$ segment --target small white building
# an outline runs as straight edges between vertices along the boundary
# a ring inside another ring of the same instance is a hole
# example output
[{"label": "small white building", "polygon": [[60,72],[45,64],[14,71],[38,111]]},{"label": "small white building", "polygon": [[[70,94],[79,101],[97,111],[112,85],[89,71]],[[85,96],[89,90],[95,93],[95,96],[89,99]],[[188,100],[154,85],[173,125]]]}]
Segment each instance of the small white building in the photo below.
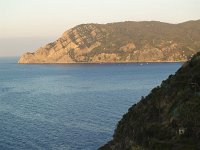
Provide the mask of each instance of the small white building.
[{"label": "small white building", "polygon": [[178,130],[179,135],[184,135],[185,134],[185,130],[187,129],[184,128],[179,128],[179,132]]}]

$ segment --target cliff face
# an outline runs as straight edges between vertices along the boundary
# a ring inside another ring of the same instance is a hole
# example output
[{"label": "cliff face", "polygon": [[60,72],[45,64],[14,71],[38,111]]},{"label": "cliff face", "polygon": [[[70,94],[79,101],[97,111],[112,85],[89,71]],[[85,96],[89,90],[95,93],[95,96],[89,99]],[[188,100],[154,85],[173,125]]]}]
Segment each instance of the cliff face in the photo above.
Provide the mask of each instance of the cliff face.
[{"label": "cliff face", "polygon": [[117,62],[162,62],[185,61],[189,58],[200,49],[200,21],[192,21],[180,24],[170,24],[152,21],[153,22],[128,22],[104,24],[85,24],[77,26],[65,32],[59,39],[54,42],[48,44],[38,49],[33,53],[27,53],[21,56],[19,63],[84,63]]},{"label": "cliff face", "polygon": [[113,136],[113,140],[109,142],[98,150],[142,150],[146,149],[151,150],[195,150],[200,149],[200,53],[197,53],[190,61],[186,63],[177,71],[175,75],[170,75],[167,80],[163,81],[161,85],[153,89],[148,96],[142,98],[140,102],[132,106],[119,122]]}]

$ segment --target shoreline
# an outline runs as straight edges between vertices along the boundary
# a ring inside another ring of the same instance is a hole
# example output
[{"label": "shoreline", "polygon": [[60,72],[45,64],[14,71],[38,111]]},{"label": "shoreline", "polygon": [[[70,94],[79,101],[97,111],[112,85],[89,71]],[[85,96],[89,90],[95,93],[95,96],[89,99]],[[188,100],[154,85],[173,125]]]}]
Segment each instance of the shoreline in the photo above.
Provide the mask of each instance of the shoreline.
[{"label": "shoreline", "polygon": [[49,65],[47,64],[51,65],[55,65],[53,64],[57,65],[61,64],[59,65],[66,65],[70,64],[68,65],[77,64],[138,64],[138,63],[142,64],[145,63],[143,64],[154,63],[184,63],[188,61],[188,60],[186,61],[150,61],[142,62],[144,61],[132,62],[79,62],[63,63],[21,63],[17,62],[17,64],[24,65],[30,65],[28,64],[32,65],[35,64],[35,65],[39,64],[37,65]]}]

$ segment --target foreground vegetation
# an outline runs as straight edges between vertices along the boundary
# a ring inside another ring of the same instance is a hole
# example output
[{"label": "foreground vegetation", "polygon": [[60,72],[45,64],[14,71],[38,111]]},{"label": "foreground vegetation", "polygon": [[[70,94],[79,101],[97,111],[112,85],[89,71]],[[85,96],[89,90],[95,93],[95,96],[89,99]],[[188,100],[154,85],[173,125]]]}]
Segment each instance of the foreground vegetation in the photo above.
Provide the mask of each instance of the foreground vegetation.
[{"label": "foreground vegetation", "polygon": [[107,143],[107,144],[100,148],[100,150],[141,150],[145,149],[152,150],[193,150],[200,149],[200,53],[197,53],[191,60],[186,63],[177,71],[175,75],[170,75],[167,80],[163,81],[161,85],[153,89],[149,95],[142,98],[140,102],[132,106],[119,122],[113,136],[113,140]]}]

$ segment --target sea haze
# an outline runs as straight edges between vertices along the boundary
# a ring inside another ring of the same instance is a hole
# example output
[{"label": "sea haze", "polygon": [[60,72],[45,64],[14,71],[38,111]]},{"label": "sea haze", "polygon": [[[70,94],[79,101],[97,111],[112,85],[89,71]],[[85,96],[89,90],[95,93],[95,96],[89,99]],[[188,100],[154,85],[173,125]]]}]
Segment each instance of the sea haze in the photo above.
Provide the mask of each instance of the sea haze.
[{"label": "sea haze", "polygon": [[113,132],[117,123],[125,112],[135,103],[139,101],[141,97],[147,95],[152,88],[160,84],[162,80],[167,78],[170,74],[174,74],[177,69],[181,66],[181,63],[156,63],[142,64],[138,63],[132,64],[85,64],[63,65],[20,65],[16,63],[18,58],[0,58],[0,145],[0,149],[11,149],[32,150],[39,149],[58,150],[62,149],[69,150],[95,150],[112,138]]}]

